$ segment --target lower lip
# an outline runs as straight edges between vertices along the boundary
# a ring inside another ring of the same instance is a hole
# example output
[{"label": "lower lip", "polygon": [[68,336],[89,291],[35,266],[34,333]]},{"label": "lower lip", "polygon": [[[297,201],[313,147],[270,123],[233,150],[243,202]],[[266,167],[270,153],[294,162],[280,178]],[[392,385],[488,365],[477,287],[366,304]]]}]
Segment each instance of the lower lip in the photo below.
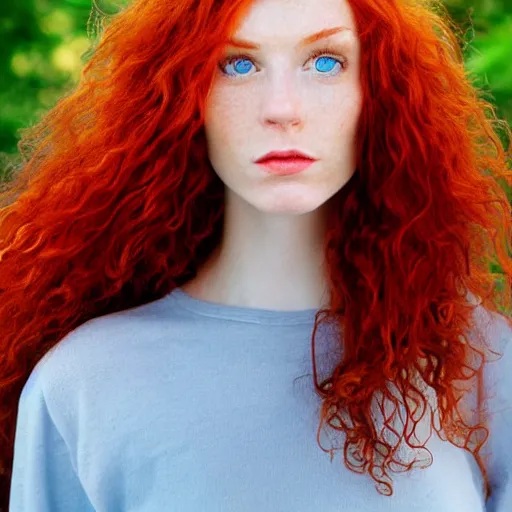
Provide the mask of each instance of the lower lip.
[{"label": "lower lip", "polygon": [[271,159],[258,163],[263,169],[264,171],[272,174],[281,176],[297,174],[305,170],[313,164],[315,160],[300,158],[288,158],[284,159]]}]

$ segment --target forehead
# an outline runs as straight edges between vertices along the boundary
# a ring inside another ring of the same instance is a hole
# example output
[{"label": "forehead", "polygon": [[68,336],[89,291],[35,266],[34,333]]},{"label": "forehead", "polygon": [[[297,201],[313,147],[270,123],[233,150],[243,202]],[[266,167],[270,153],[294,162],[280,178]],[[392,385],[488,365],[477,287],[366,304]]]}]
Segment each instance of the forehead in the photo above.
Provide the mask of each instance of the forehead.
[{"label": "forehead", "polygon": [[346,35],[355,35],[357,31],[353,13],[347,0],[255,0],[235,31],[233,36],[260,42],[272,44],[285,43],[289,41],[296,42],[308,35],[335,26],[343,26],[348,28]]}]

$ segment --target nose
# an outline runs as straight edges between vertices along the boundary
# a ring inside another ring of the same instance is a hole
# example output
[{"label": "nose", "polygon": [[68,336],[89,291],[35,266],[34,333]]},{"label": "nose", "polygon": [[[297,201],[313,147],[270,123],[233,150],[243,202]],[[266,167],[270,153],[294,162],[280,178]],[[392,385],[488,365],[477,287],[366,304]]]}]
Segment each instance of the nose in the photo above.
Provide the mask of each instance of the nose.
[{"label": "nose", "polygon": [[301,129],[303,125],[303,121],[300,96],[296,79],[289,73],[282,72],[277,75],[268,78],[265,82],[261,103],[261,121],[264,126],[271,127],[281,130],[285,130],[290,128]]}]

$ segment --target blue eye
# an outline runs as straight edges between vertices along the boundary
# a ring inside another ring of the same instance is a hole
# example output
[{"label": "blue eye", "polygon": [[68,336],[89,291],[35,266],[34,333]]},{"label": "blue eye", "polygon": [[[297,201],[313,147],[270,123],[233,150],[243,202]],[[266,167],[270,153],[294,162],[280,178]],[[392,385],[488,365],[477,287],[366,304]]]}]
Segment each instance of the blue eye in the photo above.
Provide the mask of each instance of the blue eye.
[{"label": "blue eye", "polygon": [[[253,64],[252,59],[246,55],[240,54],[226,59],[218,65],[223,73],[229,76],[244,76],[249,73]],[[340,60],[334,57],[329,56],[324,54],[329,50],[323,49],[314,52],[310,55],[308,60],[317,59],[314,68],[320,75],[334,76],[339,73],[333,71],[335,68],[336,64],[339,64],[341,70],[344,70],[346,64],[344,59]]]},{"label": "blue eye", "polygon": [[[234,58],[226,62],[226,67],[231,66],[234,70],[234,71],[243,75],[247,73],[250,69],[251,64],[249,59],[244,57],[239,58]],[[226,72],[227,75],[232,75],[232,73]]]},{"label": "blue eye", "polygon": [[322,73],[327,72],[327,73],[331,72],[334,67],[338,61],[332,57],[324,56],[325,57],[320,57],[316,62],[315,66],[316,70],[322,72]]}]

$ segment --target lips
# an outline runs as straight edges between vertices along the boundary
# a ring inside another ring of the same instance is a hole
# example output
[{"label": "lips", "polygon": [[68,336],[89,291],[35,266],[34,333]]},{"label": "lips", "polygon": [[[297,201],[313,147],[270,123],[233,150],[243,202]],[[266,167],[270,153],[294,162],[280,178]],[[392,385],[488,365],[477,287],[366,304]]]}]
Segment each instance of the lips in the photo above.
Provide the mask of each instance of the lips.
[{"label": "lips", "polygon": [[261,163],[266,162],[272,160],[300,160],[315,161],[316,159],[308,155],[297,150],[289,150],[287,151],[273,151],[268,153],[256,161],[256,163]]}]

